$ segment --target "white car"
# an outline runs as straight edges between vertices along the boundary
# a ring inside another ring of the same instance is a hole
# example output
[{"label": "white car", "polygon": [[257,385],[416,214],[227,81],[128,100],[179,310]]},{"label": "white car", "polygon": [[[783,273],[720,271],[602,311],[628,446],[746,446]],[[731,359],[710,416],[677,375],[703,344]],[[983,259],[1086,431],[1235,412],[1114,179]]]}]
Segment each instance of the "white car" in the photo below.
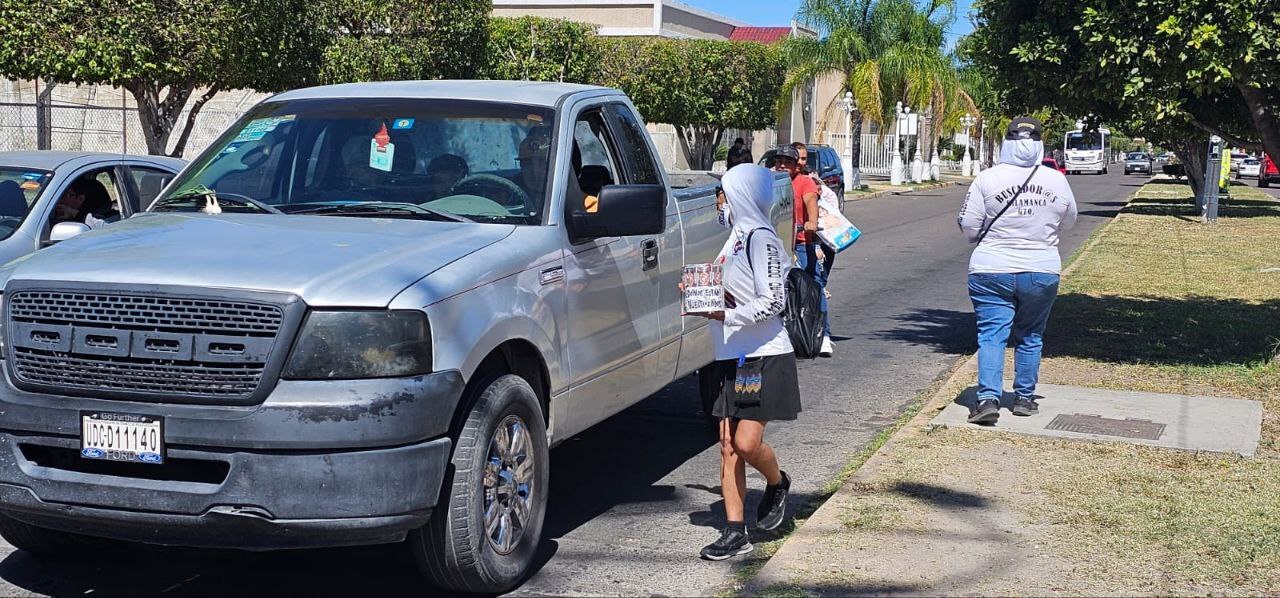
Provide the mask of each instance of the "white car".
[{"label": "white car", "polygon": [[1261,162],[1256,158],[1249,157],[1241,161],[1238,172],[1240,177],[1258,177],[1261,169]]}]

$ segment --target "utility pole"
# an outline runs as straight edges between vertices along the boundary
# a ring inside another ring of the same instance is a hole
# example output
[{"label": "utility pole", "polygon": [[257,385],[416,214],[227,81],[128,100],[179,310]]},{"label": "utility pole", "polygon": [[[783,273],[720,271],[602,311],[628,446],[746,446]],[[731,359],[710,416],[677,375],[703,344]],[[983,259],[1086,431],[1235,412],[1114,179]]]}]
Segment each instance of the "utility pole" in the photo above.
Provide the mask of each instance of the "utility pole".
[{"label": "utility pole", "polygon": [[1208,155],[1206,162],[1202,196],[1199,200],[1203,221],[1207,223],[1216,223],[1218,212],[1218,202],[1222,165],[1223,140],[1215,134],[1210,140]]}]

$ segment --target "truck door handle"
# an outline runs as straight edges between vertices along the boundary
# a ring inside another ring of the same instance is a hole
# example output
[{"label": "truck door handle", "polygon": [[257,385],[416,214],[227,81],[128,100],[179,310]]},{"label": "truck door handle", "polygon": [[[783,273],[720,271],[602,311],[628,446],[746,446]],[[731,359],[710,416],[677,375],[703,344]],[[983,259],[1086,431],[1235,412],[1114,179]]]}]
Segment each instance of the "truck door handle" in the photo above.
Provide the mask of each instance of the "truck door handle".
[{"label": "truck door handle", "polygon": [[642,242],[642,252],[643,266],[642,270],[647,271],[658,266],[659,247],[657,239],[648,239]]}]

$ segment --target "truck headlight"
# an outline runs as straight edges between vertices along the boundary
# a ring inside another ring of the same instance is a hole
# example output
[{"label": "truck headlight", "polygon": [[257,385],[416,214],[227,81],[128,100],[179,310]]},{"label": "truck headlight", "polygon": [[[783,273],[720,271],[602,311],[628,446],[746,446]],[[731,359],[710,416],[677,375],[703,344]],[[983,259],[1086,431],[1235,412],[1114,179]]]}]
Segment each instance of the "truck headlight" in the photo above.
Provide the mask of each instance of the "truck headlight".
[{"label": "truck headlight", "polygon": [[312,311],[308,315],[282,375],[286,379],[320,380],[400,377],[424,374],[431,371],[430,329],[425,314],[417,311]]}]

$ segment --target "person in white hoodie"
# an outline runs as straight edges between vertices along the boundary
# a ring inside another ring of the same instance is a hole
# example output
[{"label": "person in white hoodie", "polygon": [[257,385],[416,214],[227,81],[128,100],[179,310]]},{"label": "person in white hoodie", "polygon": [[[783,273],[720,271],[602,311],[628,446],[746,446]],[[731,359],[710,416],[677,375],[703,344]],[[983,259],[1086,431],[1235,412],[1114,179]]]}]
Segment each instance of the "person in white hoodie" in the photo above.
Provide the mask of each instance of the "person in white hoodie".
[{"label": "person in white hoodie", "polygon": [[1074,226],[1078,214],[1075,199],[1065,176],[1053,168],[1040,168],[1044,150],[1042,139],[1043,124],[1032,118],[1016,118],[1010,123],[1001,147],[999,164],[980,173],[973,181],[959,215],[959,225],[969,242],[976,243],[969,265],[968,287],[978,323],[978,400],[970,408],[969,422],[990,425],[998,421],[1003,390],[1003,371],[1005,351],[1011,334],[1016,342],[1012,414],[1026,417],[1038,413],[1035,391],[1038,380],[1044,329],[1057,294],[1061,265],[1058,247],[1060,233]]},{"label": "person in white hoodie", "polygon": [[721,266],[727,310],[700,315],[710,318],[715,360],[709,371],[720,389],[712,411],[719,420],[722,455],[721,484],[727,523],[718,540],[702,549],[701,557],[718,561],[752,551],[744,519],[747,463],[760,472],[768,485],[757,511],[757,528],[774,531],[783,523],[791,479],[780,469],[773,449],[762,440],[768,421],[794,420],[801,410],[796,361],[793,348],[781,318],[786,299],[785,287],[790,261],[784,245],[768,218],[774,198],[774,174],[755,164],[741,164],[728,171],[721,180],[725,205],[721,206],[721,222],[733,230],[716,260]]}]

